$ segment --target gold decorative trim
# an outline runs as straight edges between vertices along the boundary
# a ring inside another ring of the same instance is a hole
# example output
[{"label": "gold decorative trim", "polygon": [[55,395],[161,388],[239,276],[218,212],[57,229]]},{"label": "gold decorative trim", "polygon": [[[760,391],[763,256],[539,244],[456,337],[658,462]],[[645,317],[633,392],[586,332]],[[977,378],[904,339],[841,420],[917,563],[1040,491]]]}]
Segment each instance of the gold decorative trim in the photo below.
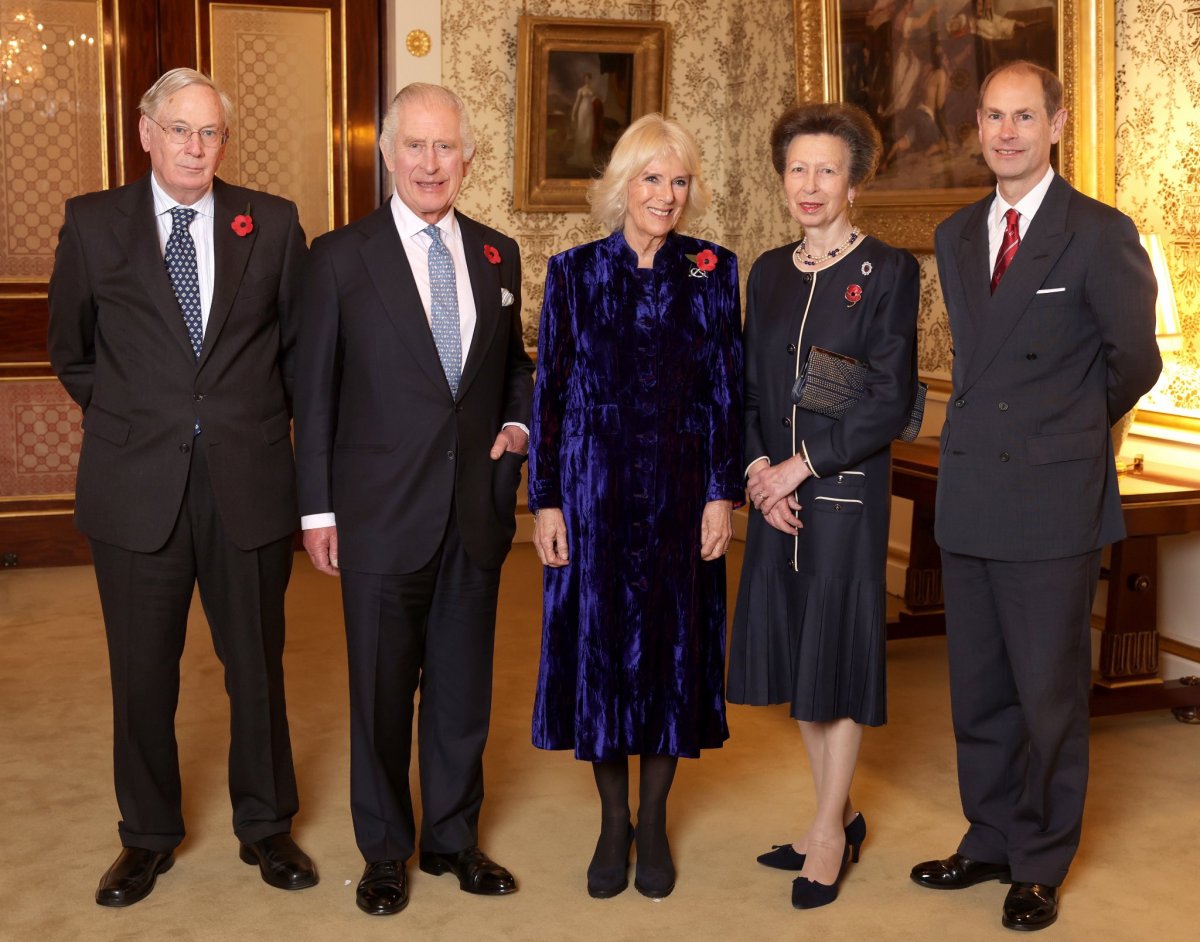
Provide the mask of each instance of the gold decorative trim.
[{"label": "gold decorative trim", "polygon": [[1160,652],[1169,654],[1200,663],[1200,647],[1170,638],[1160,637]]},{"label": "gold decorative trim", "polygon": [[406,34],[405,42],[405,46],[410,55],[419,58],[428,55],[432,48],[432,41],[430,36],[424,29],[413,29]]},{"label": "gold decorative trim", "polygon": [[[1061,174],[1081,192],[1111,204],[1115,198],[1115,27],[1114,0],[1058,0],[1057,9],[1059,56],[1068,120],[1059,148]],[[885,241],[917,251],[933,251],[933,229],[952,212],[985,196],[990,188],[867,191],[856,201],[861,225]],[[839,0],[793,0],[795,23],[798,101],[832,101],[841,97]]]}]

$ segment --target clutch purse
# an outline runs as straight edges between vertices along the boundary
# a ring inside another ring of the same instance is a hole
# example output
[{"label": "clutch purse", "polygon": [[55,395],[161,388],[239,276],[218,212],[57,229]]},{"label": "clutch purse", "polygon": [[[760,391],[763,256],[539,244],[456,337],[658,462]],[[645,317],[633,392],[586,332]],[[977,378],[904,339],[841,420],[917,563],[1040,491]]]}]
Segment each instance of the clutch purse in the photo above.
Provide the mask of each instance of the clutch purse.
[{"label": "clutch purse", "polygon": [[[813,345],[792,390],[792,403],[798,407],[839,420],[851,406],[862,398],[869,366],[866,362]],[[913,441],[919,434],[923,416],[928,385],[918,381],[907,422],[898,439],[908,442]]]}]

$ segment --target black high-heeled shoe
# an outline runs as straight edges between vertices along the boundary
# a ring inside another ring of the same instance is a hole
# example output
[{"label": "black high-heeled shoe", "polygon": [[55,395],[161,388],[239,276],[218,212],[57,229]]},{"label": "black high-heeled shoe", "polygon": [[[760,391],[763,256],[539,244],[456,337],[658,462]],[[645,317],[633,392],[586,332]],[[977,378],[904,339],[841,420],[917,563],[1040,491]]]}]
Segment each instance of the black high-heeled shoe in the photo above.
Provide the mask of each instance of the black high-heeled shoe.
[{"label": "black high-heeled shoe", "polygon": [[626,822],[627,829],[624,853],[619,863],[608,861],[601,862],[603,846],[605,839],[603,831],[598,841],[596,850],[587,872],[587,889],[590,897],[600,899],[612,898],[624,891],[628,886],[629,853],[635,838],[633,824]]},{"label": "black high-heeled shoe", "polygon": [[812,909],[827,905],[836,900],[841,880],[845,874],[850,857],[850,846],[846,845],[839,871],[832,885],[827,885],[798,876],[793,882],[792,895],[792,906],[797,909]]},{"label": "black high-heeled shoe", "polygon": [[[756,861],[765,866],[781,870],[798,871],[803,869],[806,856],[795,851],[791,843],[780,845],[774,845],[771,851],[758,856]],[[866,836],[865,818],[858,812],[845,829],[847,845],[851,850],[851,861],[857,863],[859,859],[861,846]]]}]

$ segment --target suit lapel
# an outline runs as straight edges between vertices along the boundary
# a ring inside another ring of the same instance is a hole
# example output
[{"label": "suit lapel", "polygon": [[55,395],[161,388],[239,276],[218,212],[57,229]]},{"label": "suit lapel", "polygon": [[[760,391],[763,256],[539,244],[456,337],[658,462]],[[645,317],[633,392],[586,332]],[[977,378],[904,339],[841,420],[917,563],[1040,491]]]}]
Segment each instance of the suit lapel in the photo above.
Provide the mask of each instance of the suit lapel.
[{"label": "suit lapel", "polygon": [[[1027,314],[1028,306],[1071,239],[1072,233],[1066,230],[1066,215],[1071,189],[1061,178],[1056,176],[994,295],[988,293],[990,285],[990,271],[967,288],[968,292],[983,291],[970,306],[982,315],[974,326],[978,330],[964,378],[963,389],[969,388],[990,364],[1021,319]],[[986,222],[980,229],[986,244]]]},{"label": "suit lapel", "polygon": [[467,359],[464,364],[459,386],[460,399],[478,372],[491,342],[501,315],[499,267],[486,260],[484,252],[483,233],[480,225],[462,214],[455,212],[462,234],[463,244],[476,312],[476,322]]},{"label": "suit lapel", "polygon": [[366,239],[360,251],[383,308],[404,341],[407,348],[432,382],[449,392],[449,387],[415,281],[389,205],[386,203],[363,221]]},{"label": "suit lapel", "polygon": [[194,362],[194,354],[183,317],[168,276],[159,243],[149,174],[127,188],[117,206],[117,214],[111,223],[114,236],[123,249],[129,261],[131,270],[137,281],[146,290],[150,303],[162,319],[170,334],[176,338],[190,363]]},{"label": "suit lapel", "polygon": [[[202,366],[209,355],[228,317],[242,279],[248,259],[258,234],[257,229],[244,236],[237,235],[231,227],[234,217],[247,211],[247,205],[238,205],[239,194],[219,179],[214,179],[213,189],[214,195],[213,245],[214,253],[214,291],[204,337],[199,365]],[[253,216],[253,205],[249,205],[249,214]]]}]

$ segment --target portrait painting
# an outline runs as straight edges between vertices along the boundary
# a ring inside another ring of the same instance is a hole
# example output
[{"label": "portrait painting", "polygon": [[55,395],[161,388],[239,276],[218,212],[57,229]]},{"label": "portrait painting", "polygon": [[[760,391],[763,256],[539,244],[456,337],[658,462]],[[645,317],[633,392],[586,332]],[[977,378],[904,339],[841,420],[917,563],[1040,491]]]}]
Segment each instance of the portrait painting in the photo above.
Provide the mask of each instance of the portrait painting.
[{"label": "portrait painting", "polygon": [[1080,192],[1111,203],[1115,189],[1114,60],[1101,51],[1114,49],[1113,22],[1102,0],[793,0],[797,101],[850,101],[864,108],[880,129],[884,147],[878,175],[856,201],[859,222],[885,241],[919,252],[932,251],[934,227],[956,210],[981,198],[995,182],[983,159],[977,132],[976,114],[980,85],[988,73],[1004,62],[1025,58],[1057,72],[1063,83],[1067,123],[1051,157],[1054,168]]},{"label": "portrait painting", "polygon": [[880,129],[885,147],[874,186],[878,190],[980,187],[990,185],[993,179],[981,155],[975,115],[981,81],[993,68],[1006,61],[1025,58],[1057,72],[1057,0],[840,0],[839,9],[842,98],[865,109]]},{"label": "portrait painting", "polygon": [[632,122],[646,113],[666,110],[668,24],[656,22],[521,16],[518,20],[517,96],[514,174],[514,208],[527,212],[587,212],[586,190],[590,181],[602,172],[619,137]]},{"label": "portrait painting", "polygon": [[614,144],[630,123],[633,54],[603,54],[592,52],[550,51],[547,81],[546,144],[546,167],[549,177],[590,179],[606,165]]}]

